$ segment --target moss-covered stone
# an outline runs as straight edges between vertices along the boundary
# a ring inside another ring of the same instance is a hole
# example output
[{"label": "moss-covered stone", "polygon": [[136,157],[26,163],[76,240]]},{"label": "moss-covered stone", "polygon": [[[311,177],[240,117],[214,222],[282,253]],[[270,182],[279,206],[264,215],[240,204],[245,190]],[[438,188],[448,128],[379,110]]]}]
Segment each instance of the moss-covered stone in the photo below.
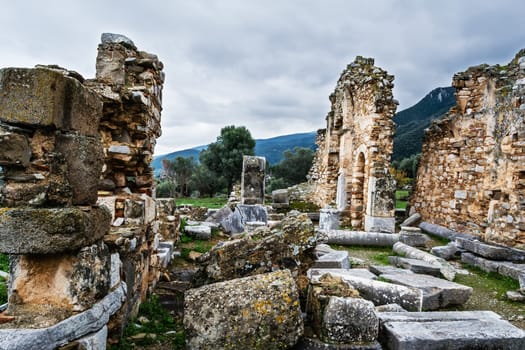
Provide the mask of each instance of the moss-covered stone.
[{"label": "moss-covered stone", "polygon": [[7,68],[0,70],[0,111],[1,109],[0,121],[10,124],[40,127],[53,127],[63,131],[75,131],[85,135],[96,135],[98,131],[98,125],[102,110],[102,103],[95,93],[84,87],[80,81],[67,75],[67,70],[50,69],[41,67],[33,69],[27,68]]},{"label": "moss-covered stone", "polygon": [[303,333],[303,325],[296,286],[289,270],[283,270],[209,285],[195,289],[188,290],[185,295],[184,308],[184,325],[186,332],[186,345],[188,349],[286,349],[296,344]]},{"label": "moss-covered stone", "polygon": [[0,252],[11,254],[49,254],[72,251],[91,244],[102,238],[109,229],[110,221],[110,214],[105,208],[92,208],[85,210],[74,207],[56,209],[4,208],[0,211]]}]

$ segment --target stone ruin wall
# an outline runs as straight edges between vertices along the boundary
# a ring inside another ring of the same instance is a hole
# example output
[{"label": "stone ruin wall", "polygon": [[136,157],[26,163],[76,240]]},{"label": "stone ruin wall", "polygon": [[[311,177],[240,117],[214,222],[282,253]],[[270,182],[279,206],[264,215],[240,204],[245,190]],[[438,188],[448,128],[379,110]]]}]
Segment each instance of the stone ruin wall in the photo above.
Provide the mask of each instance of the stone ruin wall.
[{"label": "stone ruin wall", "polygon": [[[105,309],[117,308],[109,323],[109,338],[119,338],[125,325],[159,278],[161,263],[157,254],[161,238],[153,191],[153,171],[150,165],[156,140],[160,133],[160,115],[164,77],[162,64],[156,56],[138,50],[131,40],[121,35],[103,34],[98,50],[96,79],[86,81],[77,73],[54,66],[38,66],[34,69],[8,68],[0,70],[0,164],[4,181],[0,193],[0,252],[10,254],[9,302],[7,312],[16,318],[7,328],[42,327],[51,325],[76,313],[88,310],[96,303],[107,299],[112,306]],[[160,203],[163,211],[175,209],[173,203]],[[174,228],[170,227],[163,233],[173,239]],[[110,293],[117,295],[113,301],[106,298]],[[125,298],[118,296],[122,290]]]},{"label": "stone ruin wall", "polygon": [[525,50],[521,50],[507,66],[494,66],[482,65],[471,68],[454,76],[453,85],[456,89],[457,105],[441,120],[434,123],[426,132],[415,192],[411,204],[422,216],[425,221],[445,226],[458,231],[473,234],[488,242],[525,248]]},{"label": "stone ruin wall", "polygon": [[393,149],[393,138],[395,127],[392,118],[396,111],[397,103],[393,98],[392,91],[394,77],[379,67],[374,66],[374,60],[370,58],[357,57],[341,75],[334,92],[330,95],[331,109],[326,118],[327,128],[319,131],[316,140],[318,148],[308,179],[316,185],[315,197],[318,205],[322,207],[329,205],[338,207],[348,219],[354,229],[393,231],[394,227],[393,215],[394,207],[393,193],[395,184],[389,173],[390,159]]}]

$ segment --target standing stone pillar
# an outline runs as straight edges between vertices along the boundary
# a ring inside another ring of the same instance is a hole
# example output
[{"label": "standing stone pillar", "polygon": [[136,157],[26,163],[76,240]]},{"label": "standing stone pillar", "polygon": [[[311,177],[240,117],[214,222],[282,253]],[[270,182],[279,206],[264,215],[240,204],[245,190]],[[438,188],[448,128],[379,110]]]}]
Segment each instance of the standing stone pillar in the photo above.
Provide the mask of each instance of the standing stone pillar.
[{"label": "standing stone pillar", "polygon": [[84,86],[82,77],[77,73],[56,67],[38,66],[34,69],[20,68],[0,69],[0,165],[3,170],[4,182],[0,192],[0,252],[12,255],[9,282],[9,306],[7,312],[20,318],[31,319],[38,315],[40,320],[58,321],[74,312],[86,310],[108,293],[110,262],[108,248],[101,239],[109,230],[110,216],[107,210],[96,205],[98,183],[103,164],[103,150],[98,130],[103,104],[96,94]]},{"label": "standing stone pillar", "polygon": [[96,65],[96,78],[87,82],[88,86],[99,95],[103,102],[102,116],[99,132],[102,136],[104,155],[104,165],[99,184],[99,203],[109,208],[112,218],[112,226],[105,240],[112,253],[112,262],[121,267],[121,275],[127,286],[127,301],[124,307],[113,316],[116,320],[109,329],[109,338],[119,339],[127,321],[137,314],[140,304],[153,289],[160,276],[161,262],[157,253],[160,239],[159,224],[156,220],[156,205],[153,197],[154,189],[153,171],[151,163],[157,138],[161,135],[162,92],[164,80],[163,64],[156,55],[139,50],[133,41],[121,34],[103,33],[99,44]]},{"label": "standing stone pillar", "polygon": [[264,157],[248,156],[243,156],[243,166],[241,182],[241,200],[242,204],[252,205],[257,204],[264,204],[265,188],[265,165],[266,161]]}]

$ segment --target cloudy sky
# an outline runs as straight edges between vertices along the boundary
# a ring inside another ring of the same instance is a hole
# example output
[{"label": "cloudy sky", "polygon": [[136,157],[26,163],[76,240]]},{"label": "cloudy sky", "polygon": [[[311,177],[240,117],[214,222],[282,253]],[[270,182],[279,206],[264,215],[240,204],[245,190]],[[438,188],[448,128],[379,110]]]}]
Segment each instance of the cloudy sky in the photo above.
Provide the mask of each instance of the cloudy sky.
[{"label": "cloudy sky", "polygon": [[94,77],[96,50],[102,32],[121,33],[131,38],[140,49],[157,54],[164,63],[167,80],[164,87],[163,135],[157,142],[156,155],[213,142],[224,125],[245,125],[256,139],[292,133],[313,131],[324,126],[324,119],[329,109],[328,99],[342,70],[358,55],[376,58],[376,64],[395,76],[394,96],[400,103],[399,110],[411,106],[436,86],[449,86],[454,73],[480,63],[507,63],[519,49],[525,48],[525,2],[518,0],[445,0],[433,1],[411,0],[232,0],[112,1],[37,0],[31,1],[5,1],[0,8],[0,67],[14,66],[31,67],[37,64],[56,64],[79,72],[87,78]]}]

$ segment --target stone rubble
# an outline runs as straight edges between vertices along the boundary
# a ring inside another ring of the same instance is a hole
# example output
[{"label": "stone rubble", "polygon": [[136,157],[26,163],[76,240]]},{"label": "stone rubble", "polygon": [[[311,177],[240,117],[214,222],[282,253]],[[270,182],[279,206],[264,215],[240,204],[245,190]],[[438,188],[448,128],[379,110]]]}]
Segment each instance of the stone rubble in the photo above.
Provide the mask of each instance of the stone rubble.
[{"label": "stone rubble", "polygon": [[200,267],[195,277],[196,286],[237,278],[274,271],[276,269],[290,269],[296,278],[299,270],[308,268],[308,262],[314,260],[310,257],[316,242],[316,234],[312,223],[308,218],[306,214],[293,211],[281,221],[280,225],[271,230],[266,227],[261,227],[250,233],[245,234],[244,237],[221,242],[197,260]]}]

